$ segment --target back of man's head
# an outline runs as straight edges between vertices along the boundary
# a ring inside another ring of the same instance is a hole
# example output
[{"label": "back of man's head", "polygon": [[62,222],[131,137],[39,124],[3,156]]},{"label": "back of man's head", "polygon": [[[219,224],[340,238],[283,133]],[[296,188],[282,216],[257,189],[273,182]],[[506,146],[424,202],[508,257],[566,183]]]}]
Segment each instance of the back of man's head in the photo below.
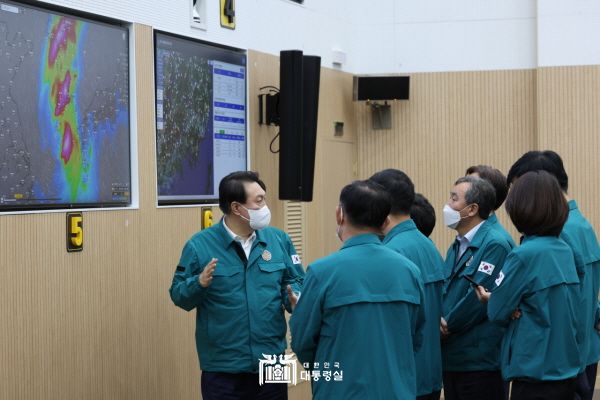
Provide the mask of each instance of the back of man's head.
[{"label": "back of man's head", "polygon": [[340,204],[344,217],[348,223],[356,228],[380,229],[386,220],[391,208],[390,196],[382,186],[369,180],[355,181],[343,188],[340,195]]},{"label": "back of man's head", "polygon": [[416,193],[414,202],[410,210],[410,215],[418,229],[422,234],[428,237],[430,236],[435,226],[436,220],[435,210],[426,197],[419,193]]},{"label": "back of man's head", "polygon": [[475,165],[477,166],[472,166],[467,169],[466,174],[467,175],[477,174],[481,178],[491,183],[495,190],[496,194],[496,202],[494,208],[495,211],[502,205],[506,198],[508,191],[507,179],[501,171],[488,165]]},{"label": "back of man's head", "polygon": [[238,172],[233,172],[223,178],[219,185],[219,206],[222,212],[227,215],[231,212],[231,202],[237,202],[241,204],[245,204],[247,200],[247,194],[245,184],[252,183],[257,183],[262,189],[266,191],[266,187],[263,181],[259,179],[259,175],[257,172],[249,171],[236,171]]},{"label": "back of man's head", "polygon": [[414,185],[408,176],[404,172],[397,169],[387,169],[376,173],[369,179],[384,187],[391,197],[391,214],[409,215],[415,196]]},{"label": "back of man's head", "polygon": [[508,173],[507,180],[507,184],[510,186],[514,181],[516,179],[528,172],[535,171],[546,171],[556,178],[562,190],[566,193],[568,190],[568,176],[565,170],[563,162],[560,156],[556,152],[549,150],[544,151],[529,151],[522,156],[513,164]]}]

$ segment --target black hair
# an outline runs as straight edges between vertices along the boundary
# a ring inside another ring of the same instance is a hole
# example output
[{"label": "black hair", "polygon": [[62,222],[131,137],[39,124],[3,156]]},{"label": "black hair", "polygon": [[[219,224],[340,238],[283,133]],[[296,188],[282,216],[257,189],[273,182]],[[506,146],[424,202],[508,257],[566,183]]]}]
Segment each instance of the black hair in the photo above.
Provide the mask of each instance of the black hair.
[{"label": "black hair", "polygon": [[355,181],[343,188],[340,195],[340,205],[348,222],[355,227],[380,229],[390,213],[391,205],[390,197],[386,190],[380,185],[370,180]]},{"label": "black hair", "polygon": [[568,204],[556,178],[545,170],[526,172],[513,184],[506,202],[506,209],[517,230],[527,236],[535,235],[540,236],[559,236],[568,217]]},{"label": "black hair", "polygon": [[436,220],[435,210],[426,197],[419,193],[416,192],[413,204],[410,209],[410,215],[418,229],[422,234],[428,237],[430,236],[435,226]]},{"label": "black hair", "polygon": [[555,152],[551,150],[544,151],[529,151],[522,156],[513,164],[508,173],[507,179],[507,183],[509,186],[518,178],[528,172],[542,170],[547,172],[554,176],[557,180],[561,189],[566,193],[568,190],[568,176],[565,170],[561,157]]},{"label": "black hair", "polygon": [[408,176],[404,172],[397,169],[387,169],[376,173],[369,179],[379,184],[384,187],[391,197],[391,214],[403,214],[408,215],[415,198],[414,184]]},{"label": "black hair", "polygon": [[219,207],[224,214],[229,214],[231,211],[231,202],[237,202],[241,204],[245,204],[247,200],[247,194],[245,188],[244,183],[251,183],[255,182],[259,184],[262,189],[266,191],[266,187],[263,181],[259,179],[259,175],[257,172],[249,171],[238,171],[229,174],[222,179],[219,185]]}]

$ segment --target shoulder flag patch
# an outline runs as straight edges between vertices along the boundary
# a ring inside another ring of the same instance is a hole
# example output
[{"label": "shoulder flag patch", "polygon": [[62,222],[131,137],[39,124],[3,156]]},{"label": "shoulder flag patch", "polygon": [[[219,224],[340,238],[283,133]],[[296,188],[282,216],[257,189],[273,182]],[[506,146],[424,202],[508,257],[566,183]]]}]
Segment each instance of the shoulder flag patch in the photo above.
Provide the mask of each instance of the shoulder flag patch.
[{"label": "shoulder flag patch", "polygon": [[493,272],[495,268],[496,267],[492,264],[488,263],[484,261],[482,261],[479,266],[478,269],[479,272],[482,272],[488,275],[492,275]]},{"label": "shoulder flag patch", "polygon": [[299,256],[297,255],[291,255],[291,257],[293,264],[301,264],[301,260]]},{"label": "shoulder flag patch", "polygon": [[500,286],[505,276],[501,270],[500,272],[497,279],[495,281],[496,286]]}]

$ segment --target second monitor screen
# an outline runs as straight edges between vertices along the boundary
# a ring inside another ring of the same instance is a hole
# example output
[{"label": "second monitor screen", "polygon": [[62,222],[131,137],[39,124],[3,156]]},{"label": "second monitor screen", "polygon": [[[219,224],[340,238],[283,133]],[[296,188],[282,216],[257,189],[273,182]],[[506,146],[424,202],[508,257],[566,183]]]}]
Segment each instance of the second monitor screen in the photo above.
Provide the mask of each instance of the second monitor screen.
[{"label": "second monitor screen", "polygon": [[221,47],[156,31],[155,40],[157,162],[158,203],[163,205],[174,204],[217,203],[218,197],[218,182],[229,172],[247,169],[246,149],[247,145],[246,122],[246,56],[243,51]]}]

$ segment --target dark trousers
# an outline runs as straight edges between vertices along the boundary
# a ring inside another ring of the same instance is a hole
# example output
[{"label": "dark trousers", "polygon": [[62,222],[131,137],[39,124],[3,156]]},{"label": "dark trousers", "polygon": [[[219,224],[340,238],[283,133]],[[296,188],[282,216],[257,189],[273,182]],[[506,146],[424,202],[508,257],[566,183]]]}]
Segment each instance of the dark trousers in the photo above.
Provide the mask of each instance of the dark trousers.
[{"label": "dark trousers", "polygon": [[510,389],[510,385],[511,385],[510,381],[505,381],[503,382],[504,392],[504,398],[505,400],[509,400]]},{"label": "dark trousers", "polygon": [[511,400],[572,400],[575,394],[576,382],[575,378],[557,381],[529,381],[513,380],[512,383]]},{"label": "dark trousers", "polygon": [[470,371],[468,372],[444,372],[443,376],[444,390],[444,400],[505,400],[504,383],[500,371]]},{"label": "dark trousers", "polygon": [[421,396],[417,396],[417,400],[438,400],[440,399],[441,391],[439,390],[429,394]]},{"label": "dark trousers", "polygon": [[259,386],[259,375],[250,373],[239,373],[235,374],[216,372],[207,372],[203,371],[201,378],[201,390],[203,400],[287,400],[287,383],[270,383]]},{"label": "dark trousers", "polygon": [[597,369],[597,363],[586,366],[585,372],[583,372],[577,376],[576,392],[575,399],[578,400],[592,400],[595,386]]}]

